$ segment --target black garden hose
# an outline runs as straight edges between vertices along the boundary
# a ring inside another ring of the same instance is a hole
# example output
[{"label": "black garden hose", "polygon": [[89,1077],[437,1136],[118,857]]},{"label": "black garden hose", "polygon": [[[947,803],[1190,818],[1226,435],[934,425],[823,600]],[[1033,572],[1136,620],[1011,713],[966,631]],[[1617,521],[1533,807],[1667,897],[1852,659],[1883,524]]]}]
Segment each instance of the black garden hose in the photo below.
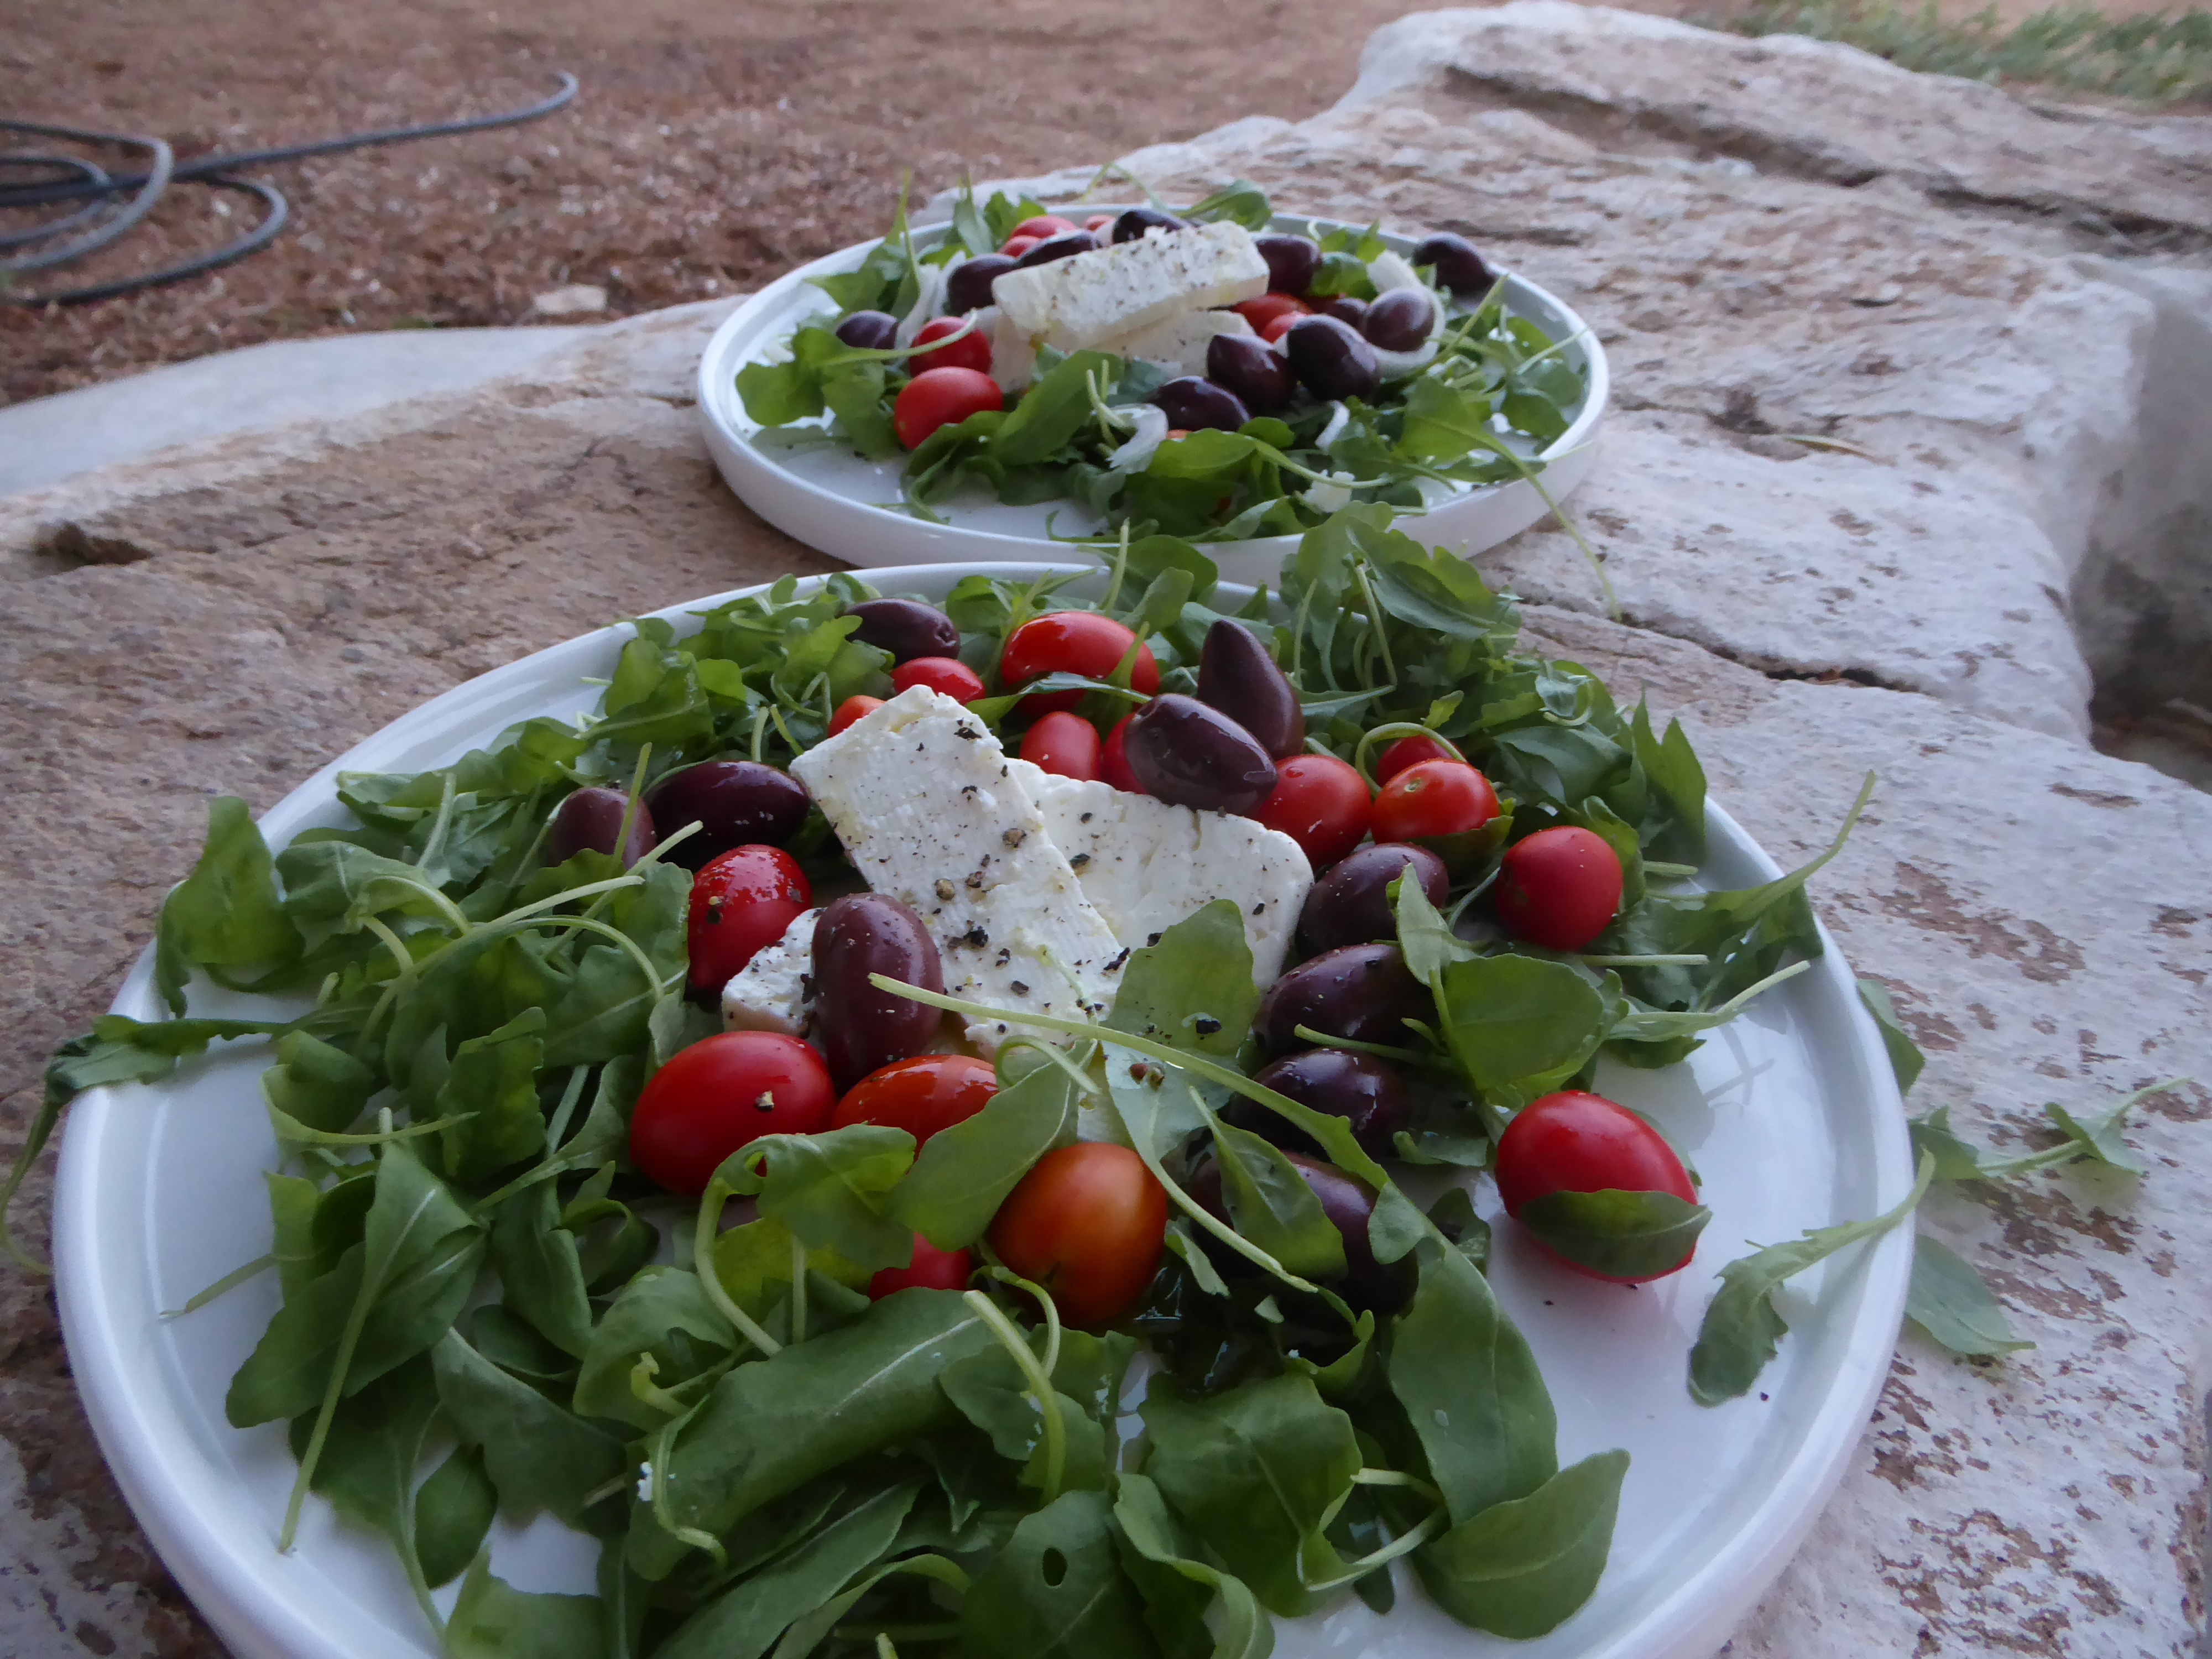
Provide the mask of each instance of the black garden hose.
[{"label": "black garden hose", "polygon": [[[149,160],[145,172],[114,173],[76,155],[27,151],[0,154],[0,178],[15,174],[22,182],[0,185],[0,210],[82,203],[74,211],[24,229],[0,234],[0,250],[32,249],[0,258],[0,303],[29,306],[85,303],[185,280],[245,258],[271,243],[288,221],[289,204],[274,186],[234,175],[241,169],[380,145],[473,132],[526,123],[550,114],[570,104],[579,90],[575,76],[562,71],[557,92],[532,106],[487,116],[374,131],[290,146],[204,156],[179,165],[167,142],[155,138],[0,118],[0,131],[144,152]],[[75,261],[111,245],[145,217],[172,184],[187,181],[257,197],[264,205],[262,217],[246,234],[220,248],[157,271],[101,284],[38,294],[11,292],[15,278]]]}]

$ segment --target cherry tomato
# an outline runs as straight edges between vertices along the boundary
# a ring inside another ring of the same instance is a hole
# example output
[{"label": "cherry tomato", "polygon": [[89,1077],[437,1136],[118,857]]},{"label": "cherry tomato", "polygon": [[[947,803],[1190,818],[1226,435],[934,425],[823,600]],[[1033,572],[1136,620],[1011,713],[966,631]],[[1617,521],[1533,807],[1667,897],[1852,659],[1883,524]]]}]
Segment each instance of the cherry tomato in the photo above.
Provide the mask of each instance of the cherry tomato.
[{"label": "cherry tomato", "polygon": [[1083,228],[1095,235],[1108,229],[1113,223],[1115,216],[1103,214],[1087,216]]},{"label": "cherry tomato", "polygon": [[757,1030],[718,1034],[680,1050],[648,1080],[632,1112],[629,1138],[630,1158],[648,1177],[672,1191],[690,1196],[702,1193],[714,1170],[732,1152],[770,1133],[815,1133],[828,1127],[836,1097],[820,1054],[798,1038]]},{"label": "cherry tomato", "polygon": [[1373,804],[1373,831],[1379,841],[1399,842],[1456,835],[1480,828],[1498,815],[1497,796],[1486,779],[1471,765],[1448,760],[1421,761],[1401,770],[1383,787]]},{"label": "cherry tomato", "polygon": [[1366,784],[1354,767],[1334,757],[1307,754],[1278,762],[1276,787],[1262,802],[1255,815],[1261,823],[1290,836],[1300,845],[1316,875],[1349,853],[1369,832],[1372,805]]},{"label": "cherry tomato", "polygon": [[959,1054],[925,1054],[889,1063],[859,1080],[838,1102],[830,1126],[840,1129],[859,1122],[905,1129],[920,1145],[939,1132],[974,1115],[986,1105],[997,1090],[995,1072],[990,1062]]},{"label": "cherry tomato", "polygon": [[1052,1293],[1062,1320],[1079,1326],[1107,1323],[1132,1310],[1153,1279],[1165,1232],[1166,1194],[1134,1152],[1112,1143],[1090,1142],[1056,1149],[1041,1158],[1003,1202],[988,1231],[989,1243],[1006,1266]]},{"label": "cherry tomato", "polygon": [[1387,784],[1399,773],[1417,763],[1431,760],[1450,760],[1454,758],[1436,739],[1424,736],[1408,736],[1396,740],[1384,748],[1374,764],[1374,774],[1378,784]]},{"label": "cherry tomato", "polygon": [[1292,296],[1271,293],[1229,307],[1244,317],[1255,331],[1264,334],[1267,326],[1279,317],[1295,317],[1311,314],[1311,308],[1305,302]]},{"label": "cherry tomato", "polygon": [[1016,234],[1011,236],[998,250],[1000,255],[1012,258],[1018,258],[1046,238],[1039,236]]},{"label": "cherry tomato", "polygon": [[[969,329],[957,342],[906,360],[910,372],[916,373],[947,367],[968,368],[988,374],[991,367],[991,352],[988,338],[980,329]],[[913,344],[922,348],[959,331],[967,325],[964,318],[943,317],[927,323],[916,335]]]},{"label": "cherry tomato", "polygon": [[1286,311],[1270,320],[1259,331],[1261,339],[1271,344],[1279,340],[1298,319],[1300,313]]},{"label": "cherry tomato", "polygon": [[881,1269],[872,1277],[866,1293],[872,1301],[879,1301],[902,1290],[914,1287],[957,1291],[964,1287],[972,1270],[971,1257],[965,1249],[941,1252],[919,1235],[915,1236],[912,1258],[906,1267]]},{"label": "cherry tomato", "polygon": [[690,900],[687,937],[691,984],[716,990],[742,969],[757,951],[780,939],[791,921],[811,905],[811,887],[796,860],[781,849],[760,844],[733,848],[709,860],[695,876]]},{"label": "cherry tomato", "polygon": [[1102,748],[1098,776],[1117,790],[1135,793],[1146,793],[1129,768],[1126,757],[1126,732],[1132,716],[1124,716],[1110,730]]},{"label": "cherry tomato", "polygon": [[1551,950],[1580,951],[1603,932],[1619,909],[1623,890],[1623,873],[1617,855],[1601,837],[1582,827],[1561,826],[1538,831],[1510,847],[1504,854],[1495,895],[1498,914],[1508,930],[1517,937]]},{"label": "cherry tomato", "polygon": [[1096,727],[1079,715],[1064,710],[1045,714],[1024,734],[1019,749],[1020,757],[1052,774],[1091,781],[1099,777],[1103,746]]},{"label": "cherry tomato", "polygon": [[1163,441],[1174,441],[1187,438],[1191,435],[1189,429],[1174,428],[1170,428],[1164,435]]},{"label": "cherry tomato", "polygon": [[1032,236],[1041,240],[1076,230],[1078,227],[1070,220],[1059,215],[1047,214],[1031,217],[1018,223],[1011,234],[1014,236]]},{"label": "cherry tomato", "polygon": [[[1101,680],[1109,678],[1136,637],[1126,625],[1100,613],[1069,611],[1038,617],[1018,628],[1006,640],[999,667],[1003,685],[1012,690],[1056,671]],[[1148,696],[1158,690],[1160,672],[1148,647],[1139,643],[1131,682],[1133,690]],[[1023,700],[1024,712],[1033,714],[1073,708],[1085,694],[1079,690],[1040,695]]]},{"label": "cherry tomato", "polygon": [[836,709],[829,724],[827,736],[836,736],[874,709],[882,707],[884,700],[863,695],[856,695],[844,700]]},{"label": "cherry tomato", "polygon": [[956,659],[939,657],[915,658],[894,668],[890,677],[895,690],[901,693],[916,685],[924,685],[958,702],[968,702],[981,696],[986,690],[979,677]]},{"label": "cherry tomato", "polygon": [[903,447],[915,449],[942,426],[958,423],[975,413],[1004,408],[1003,393],[989,375],[972,368],[927,368],[907,382],[896,397],[893,414],[896,433]]},{"label": "cherry tomato", "polygon": [[[1517,1218],[1528,1203],[1555,1192],[1659,1191],[1695,1204],[1696,1191],[1679,1158],[1656,1130],[1625,1108],[1592,1092],[1566,1091],[1540,1097],[1516,1115],[1498,1143],[1494,1174],[1507,1212]],[[1567,1265],[1591,1277],[1622,1283],[1644,1282],[1679,1270],[1694,1255],[1694,1248],[1677,1262],[1657,1273],[1628,1276],[1602,1274],[1569,1261]]]}]

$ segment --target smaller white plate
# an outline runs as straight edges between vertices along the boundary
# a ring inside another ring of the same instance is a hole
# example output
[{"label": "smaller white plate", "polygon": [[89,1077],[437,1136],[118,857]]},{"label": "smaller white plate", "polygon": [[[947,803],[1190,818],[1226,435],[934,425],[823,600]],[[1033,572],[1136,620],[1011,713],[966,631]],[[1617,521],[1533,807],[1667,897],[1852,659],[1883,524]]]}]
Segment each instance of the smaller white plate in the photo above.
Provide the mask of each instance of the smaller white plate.
[{"label": "smaller white plate", "polygon": [[[862,567],[1049,558],[1066,538],[1096,532],[1100,521],[1072,501],[1007,507],[979,492],[934,508],[946,522],[935,525],[908,514],[900,503],[902,461],[871,462],[836,445],[793,449],[757,441],[763,427],[748,416],[734,386],[737,371],[789,337],[806,319],[836,315],[836,307],[809,278],[856,270],[878,242],[850,246],[793,270],[744,301],[717,330],[702,356],[696,400],[704,435],[720,472],[739,497],[775,526],[833,557]],[[1506,272],[1505,307],[1567,344],[1561,355],[1585,375],[1586,394],[1567,432],[1540,452],[1544,489],[1559,501],[1579,484],[1595,460],[1596,438],[1609,398],[1609,368],[1602,348],[1580,316],[1555,295],[1516,274]],[[1469,558],[1535,523],[1550,511],[1540,493],[1526,480],[1480,488],[1432,486],[1437,498],[1403,527],[1426,544],[1453,547]],[[1206,544],[1224,578],[1247,583],[1272,582],[1298,538],[1282,537]],[[1343,227],[1338,222],[1277,214],[1275,229],[1309,234]],[[915,244],[929,247],[950,232],[945,225],[915,226]],[[1393,251],[1410,254],[1413,239],[1385,234],[1381,238]],[[1087,215],[1121,211],[1119,206],[1085,206],[1069,210]]]}]

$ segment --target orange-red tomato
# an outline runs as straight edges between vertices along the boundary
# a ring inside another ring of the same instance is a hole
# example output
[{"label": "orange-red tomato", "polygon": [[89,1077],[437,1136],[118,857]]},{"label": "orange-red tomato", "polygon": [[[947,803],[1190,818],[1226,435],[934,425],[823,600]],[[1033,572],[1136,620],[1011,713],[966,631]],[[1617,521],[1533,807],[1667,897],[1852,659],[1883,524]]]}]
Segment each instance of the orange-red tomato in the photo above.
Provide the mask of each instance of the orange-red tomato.
[{"label": "orange-red tomato", "polygon": [[[910,373],[916,373],[948,367],[964,368],[988,374],[993,363],[988,339],[980,329],[969,329],[956,341],[905,360]],[[924,324],[913,342],[916,347],[928,347],[966,328],[964,318],[942,317]]]},{"label": "orange-red tomato", "polygon": [[828,736],[838,735],[873,709],[882,707],[884,700],[863,695],[855,695],[846,699],[836,708],[828,726]]},{"label": "orange-red tomato", "polygon": [[990,1063],[964,1054],[925,1054],[892,1062],[869,1073],[849,1089],[837,1103],[830,1127],[840,1128],[860,1122],[905,1129],[920,1146],[941,1130],[969,1117],[987,1105],[997,1089],[995,1073]]},{"label": "orange-red tomato", "polygon": [[1063,1320],[1075,1325],[1106,1324],[1133,1310],[1156,1272],[1166,1226],[1166,1193],[1133,1150],[1110,1143],[1093,1142],[1058,1148],[1042,1158],[1003,1202],[988,1233],[990,1244],[1007,1267],[1050,1291]]},{"label": "orange-red tomato", "polygon": [[1126,733],[1133,715],[1121,717],[1110,730],[1102,748],[1098,776],[1116,789],[1134,793],[1146,793],[1129,767],[1126,757]]},{"label": "orange-red tomato", "polygon": [[1089,216],[1085,222],[1084,228],[1096,234],[1106,230],[1113,224],[1115,216],[1104,214]]},{"label": "orange-red tomato", "polygon": [[1013,234],[997,250],[1001,256],[1017,259],[1046,238],[1027,234]]},{"label": "orange-red tomato", "polygon": [[958,1291],[965,1285],[973,1267],[969,1252],[963,1249],[947,1251],[939,1250],[920,1235],[915,1235],[910,1262],[904,1267],[885,1268],[874,1273],[866,1292],[872,1301],[879,1300],[910,1287]]},{"label": "orange-red tomato", "polygon": [[1368,833],[1372,809],[1368,787],[1354,767],[1334,756],[1299,755],[1278,763],[1276,786],[1254,814],[1261,823],[1290,836],[1299,844],[1316,875],[1349,853]]},{"label": "orange-red tomato", "polygon": [[897,665],[890,676],[896,691],[902,692],[916,685],[924,685],[958,702],[968,702],[983,696],[985,688],[981,678],[956,659],[938,657],[915,658]]},{"label": "orange-red tomato", "polygon": [[915,449],[942,426],[957,423],[981,411],[1002,410],[1005,402],[1000,389],[988,374],[970,368],[925,368],[905,384],[893,403],[894,429],[903,447]]},{"label": "orange-red tomato", "polygon": [[1311,307],[1304,301],[1292,296],[1272,293],[1238,303],[1230,308],[1244,317],[1255,331],[1264,335],[1267,326],[1279,318],[1286,316],[1294,318],[1311,314]]},{"label": "orange-red tomato", "polygon": [[796,860],[780,848],[759,844],[734,848],[709,860],[695,876],[689,904],[687,940],[691,984],[716,990],[742,969],[758,950],[781,939],[793,920],[811,905],[811,887]]},{"label": "orange-red tomato", "polygon": [[1261,338],[1271,344],[1279,340],[1299,319],[1299,313],[1284,312],[1266,324],[1260,331]]},{"label": "orange-red tomato", "polygon": [[1085,781],[1098,779],[1103,745],[1096,727],[1076,714],[1056,710],[1042,716],[1024,734],[1019,749],[1019,757],[1048,773]]},{"label": "orange-red tomato", "polygon": [[1498,813],[1497,794],[1483,775],[1472,766],[1447,759],[1419,762],[1395,774],[1375,798],[1371,828],[1378,842],[1418,842],[1425,838],[1458,835],[1481,828]]},{"label": "orange-red tomato", "polygon": [[[1051,672],[1067,672],[1101,681],[1109,678],[1137,637],[1126,625],[1099,612],[1072,611],[1049,613],[1029,621],[1007,637],[999,668],[1002,684],[1011,690]],[[1132,672],[1132,690],[1148,696],[1158,690],[1159,667],[1148,647],[1139,643]],[[1085,694],[1079,690],[1038,695],[1024,700],[1022,708],[1029,714],[1073,708]]]},{"label": "orange-red tomato", "polygon": [[1434,738],[1424,736],[1409,736],[1397,739],[1383,749],[1374,765],[1374,774],[1378,784],[1387,784],[1401,772],[1419,763],[1431,760],[1450,760],[1454,757]]},{"label": "orange-red tomato", "polygon": [[[1677,1156],[1658,1132],[1633,1113],[1602,1097],[1585,1091],[1566,1091],[1540,1097],[1516,1115],[1498,1142],[1494,1174],[1507,1213],[1519,1219],[1525,1206],[1556,1192],[1662,1191],[1686,1203],[1697,1202],[1695,1188]],[[1560,1255],[1577,1272],[1616,1283],[1641,1283],[1678,1271],[1694,1255],[1694,1246],[1677,1261],[1656,1272],[1624,1275],[1605,1274]]]},{"label": "orange-red tomato", "polygon": [[836,1097],[821,1054],[797,1038],[766,1031],[720,1033],[678,1051],[650,1078],[633,1109],[628,1138],[631,1159],[646,1176],[673,1192],[693,1196],[702,1193],[718,1166],[733,1152],[768,1133],[816,1133],[829,1125]]},{"label": "orange-red tomato", "polygon": [[1550,950],[1580,951],[1601,934],[1619,910],[1625,881],[1618,856],[1602,837],[1581,827],[1562,826],[1535,832],[1509,848],[1504,856],[1494,898],[1499,919],[1514,935]]},{"label": "orange-red tomato", "polygon": [[1041,240],[1075,230],[1079,228],[1069,219],[1055,214],[1044,214],[1026,219],[1014,227],[1012,235],[1016,236],[1030,236]]}]

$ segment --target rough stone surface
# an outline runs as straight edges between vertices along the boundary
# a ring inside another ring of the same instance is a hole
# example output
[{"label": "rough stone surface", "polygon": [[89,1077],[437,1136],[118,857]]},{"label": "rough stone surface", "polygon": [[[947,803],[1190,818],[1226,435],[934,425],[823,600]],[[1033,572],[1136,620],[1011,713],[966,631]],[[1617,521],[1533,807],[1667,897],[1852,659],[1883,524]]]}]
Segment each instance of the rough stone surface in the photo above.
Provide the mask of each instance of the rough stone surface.
[{"label": "rough stone surface", "polygon": [[[1411,18],[1376,37],[1352,97],[1311,122],[1248,121],[1131,163],[1166,190],[1243,172],[1312,211],[1467,230],[1584,311],[1614,356],[1618,410],[1596,473],[1574,502],[1621,595],[1617,625],[1565,536],[1531,531],[1487,562],[1532,600],[1531,634],[1685,717],[1725,805],[1785,863],[1823,844],[1869,767],[1883,788],[1816,901],[1856,969],[1887,981],[1931,1061],[1916,1097],[1997,1146],[2033,1145],[2045,1099],[2081,1108],[2177,1071],[2212,1076],[2212,799],[2085,744],[2092,694],[2204,696],[2204,572],[2208,124],[2034,111],[1980,87],[1911,77],[1846,49],[1711,36],[1647,18],[1526,3]],[[690,374],[720,303],[616,325],[495,386],[220,442],[0,501],[0,777],[16,811],[1,869],[0,1074],[7,1130],[20,1133],[43,1051],[102,1007],[197,842],[205,795],[228,790],[263,807],[358,736],[464,677],[611,617],[824,561],[764,527],[719,486],[693,428]],[[1889,1655],[2185,1656],[2203,1628],[2209,1317],[2197,1283],[2212,1241],[2203,1085],[2153,1103],[2130,1135],[2155,1168],[2142,1185],[2071,1176],[1932,1204],[1923,1223],[1984,1267],[2039,1348],[1994,1366],[1958,1363],[1908,1335],[1855,1468],[1807,1547],[1730,1644],[1739,1659]],[[216,1652],[132,1527],[82,1424],[44,1288],[0,1276],[0,1651],[170,1656]],[[21,1220],[40,1235],[47,1188],[40,1174]]]}]

